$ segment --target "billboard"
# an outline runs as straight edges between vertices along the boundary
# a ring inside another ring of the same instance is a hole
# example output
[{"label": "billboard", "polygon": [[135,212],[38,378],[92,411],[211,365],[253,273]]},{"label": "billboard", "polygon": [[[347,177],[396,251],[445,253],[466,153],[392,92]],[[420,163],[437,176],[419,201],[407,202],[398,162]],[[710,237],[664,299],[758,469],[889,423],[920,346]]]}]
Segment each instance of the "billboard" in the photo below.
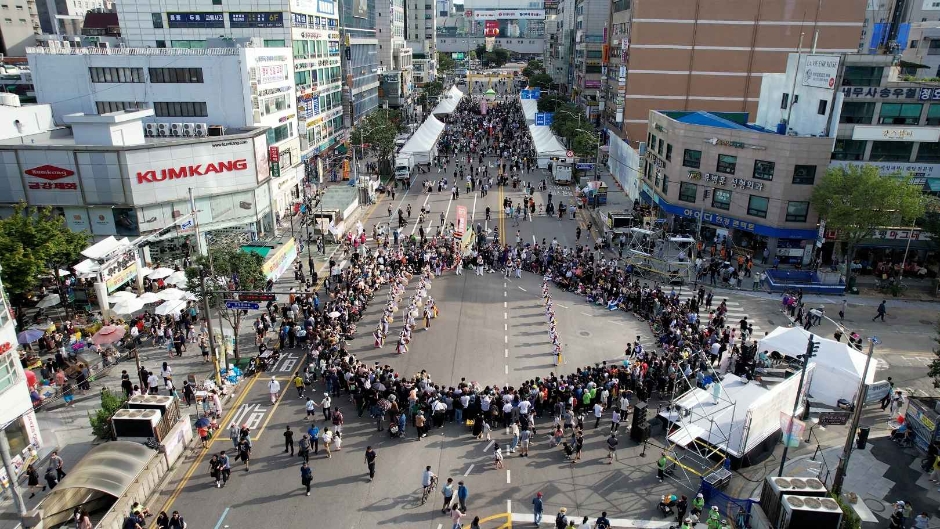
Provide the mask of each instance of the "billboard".
[{"label": "billboard", "polygon": [[368,18],[368,0],[354,0],[353,5],[353,16],[357,18]]},{"label": "billboard", "polygon": [[483,11],[479,10],[472,12],[474,20],[541,20],[545,19],[545,9],[530,9],[528,10],[487,10]]},{"label": "billboard", "polygon": [[840,57],[832,55],[807,55],[803,61],[803,78],[802,85],[807,86],[821,88],[834,89],[840,61]]},{"label": "billboard", "polygon": [[486,20],[484,27],[484,37],[496,37],[500,35],[499,22],[496,20]]}]

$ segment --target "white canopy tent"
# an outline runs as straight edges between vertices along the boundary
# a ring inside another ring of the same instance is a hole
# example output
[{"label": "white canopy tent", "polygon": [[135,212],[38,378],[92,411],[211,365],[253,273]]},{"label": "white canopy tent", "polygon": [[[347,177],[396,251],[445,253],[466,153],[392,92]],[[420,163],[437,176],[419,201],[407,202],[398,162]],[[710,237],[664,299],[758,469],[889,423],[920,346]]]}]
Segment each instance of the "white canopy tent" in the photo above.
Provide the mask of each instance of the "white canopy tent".
[{"label": "white canopy tent", "polygon": [[520,99],[523,111],[527,125],[533,125],[535,121],[535,117],[538,110],[538,100],[532,99]]},{"label": "white canopy tent", "polygon": [[432,115],[420,126],[414,134],[398,152],[402,154],[413,154],[415,159],[415,164],[427,164],[432,162],[434,158],[437,142],[444,129],[444,124]]},{"label": "white canopy tent", "polygon": [[433,110],[431,115],[448,115],[453,113],[461,99],[464,97],[464,93],[455,86],[452,86],[448,91],[443,94],[441,100]]},{"label": "white canopy tent", "polygon": [[537,127],[533,125],[529,125],[529,129],[537,155],[537,164],[539,168],[547,168],[551,157],[557,157],[564,158],[567,151],[551,131],[550,127]]},{"label": "white canopy tent", "polygon": [[[816,365],[809,392],[812,400],[834,406],[839,399],[854,400],[862,377],[867,356],[846,344],[814,335],[814,341],[820,342],[818,354],[809,362]],[[805,354],[810,332],[798,327],[779,327],[758,342],[758,351],[770,353],[776,351],[785,356],[793,358]],[[865,380],[865,384],[872,384],[875,379],[876,363],[871,363]]]}]

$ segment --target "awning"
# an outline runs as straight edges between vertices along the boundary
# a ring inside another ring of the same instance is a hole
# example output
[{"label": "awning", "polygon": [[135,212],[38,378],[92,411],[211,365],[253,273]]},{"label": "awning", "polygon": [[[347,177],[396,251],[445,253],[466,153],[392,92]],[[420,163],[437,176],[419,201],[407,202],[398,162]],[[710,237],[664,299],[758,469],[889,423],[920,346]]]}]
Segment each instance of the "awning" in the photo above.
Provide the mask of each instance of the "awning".
[{"label": "awning", "polygon": [[130,242],[126,237],[119,240],[112,236],[110,236],[105,239],[87,248],[81,252],[82,255],[90,259],[101,260],[109,255],[119,248],[124,247],[130,247]]},{"label": "awning", "polygon": [[414,134],[399,151],[402,154],[423,154],[428,155],[433,148],[444,128],[444,124],[438,120],[432,115],[422,124]]},{"label": "awning", "polygon": [[69,520],[75,507],[90,505],[106,509],[116,500],[124,495],[152,459],[161,455],[142,444],[128,441],[113,441],[95,447],[73,466],[66,477],[41,501],[40,506],[44,513],[44,522],[47,527],[54,527]]},{"label": "awning", "polygon": [[538,100],[532,99],[520,99],[524,114],[526,122],[531,125],[535,120],[536,113],[538,112]]},{"label": "awning", "polygon": [[460,101],[464,96],[463,92],[454,86],[449,91],[445,93],[436,107],[432,110],[432,115],[449,115],[456,109]]},{"label": "awning", "polygon": [[551,131],[550,127],[537,127],[533,125],[529,125],[529,129],[538,157],[542,158],[551,157],[565,157],[567,150],[559,141]]},{"label": "awning", "polygon": [[930,192],[940,192],[940,178],[927,178],[927,185]]}]

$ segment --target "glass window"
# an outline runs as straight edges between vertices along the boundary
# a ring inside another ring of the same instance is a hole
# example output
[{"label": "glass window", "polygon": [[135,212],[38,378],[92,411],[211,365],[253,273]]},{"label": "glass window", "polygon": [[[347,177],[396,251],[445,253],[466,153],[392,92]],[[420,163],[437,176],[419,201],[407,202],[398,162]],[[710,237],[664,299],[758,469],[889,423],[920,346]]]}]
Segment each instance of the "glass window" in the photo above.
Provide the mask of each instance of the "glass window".
[{"label": "glass window", "polygon": [[940,104],[931,104],[928,109],[927,115],[926,126],[940,126]]},{"label": "glass window", "polygon": [[681,182],[680,184],[678,200],[682,201],[689,202],[693,203],[697,201],[697,184],[689,182]]},{"label": "glass window", "polygon": [[683,157],[683,166],[696,169],[700,168],[701,158],[701,151],[697,150],[685,149]]},{"label": "glass window", "polygon": [[663,155],[664,143],[664,141],[661,137],[658,141],[657,153],[661,156]]},{"label": "glass window", "polygon": [[916,158],[916,162],[924,162],[935,163],[940,162],[940,142],[920,142],[918,149],[918,153]]},{"label": "glass window", "polygon": [[9,352],[0,356],[0,395],[10,387],[17,383],[18,379],[18,374],[13,363],[19,361],[18,356]]},{"label": "glass window", "polygon": [[269,48],[281,48],[286,47],[286,41],[282,39],[278,40],[276,39],[264,39],[264,47]]},{"label": "glass window", "polygon": [[712,207],[719,209],[728,210],[730,209],[731,201],[731,192],[726,190],[720,189],[714,189],[713,194]]},{"label": "glass window", "polygon": [[664,194],[668,193],[668,190],[669,180],[667,175],[663,175],[662,188],[662,190]]},{"label": "glass window", "polygon": [[840,160],[859,161],[863,159],[867,141],[863,140],[838,139],[835,143],[831,157],[832,160]]},{"label": "glass window", "polygon": [[800,185],[814,185],[817,167],[813,165],[795,165],[792,183]]},{"label": "glass window", "polygon": [[844,71],[843,84],[845,86],[875,87],[880,86],[884,71],[884,67],[854,66],[846,66]]},{"label": "glass window", "polygon": [[918,104],[884,103],[881,107],[879,117],[879,124],[889,124],[900,125],[911,124],[916,125],[919,121],[923,105]]},{"label": "glass window", "polygon": [[93,83],[115,83],[119,82],[126,83],[139,83],[143,82],[143,68],[123,68],[101,67],[90,67],[88,72]]},{"label": "glass window", "polygon": [[655,150],[656,146],[657,139],[656,135],[650,133],[649,136],[649,141],[648,148],[654,150]]},{"label": "glass window", "polygon": [[162,13],[152,13],[152,20],[153,28],[164,28]]},{"label": "glass window", "polygon": [[748,204],[747,215],[763,218],[766,218],[769,201],[768,197],[763,197],[754,195],[750,195]]},{"label": "glass window", "polygon": [[859,124],[871,124],[875,108],[875,102],[844,102],[840,116],[840,123]]},{"label": "glass window", "polygon": [[719,154],[717,163],[716,167],[716,171],[719,172],[732,175],[735,174],[736,162],[736,156],[721,154]]},{"label": "glass window", "polygon": [[204,102],[153,102],[155,117],[208,117],[207,104]]},{"label": "glass window", "polygon": [[753,175],[753,179],[768,180],[772,181],[776,162],[759,160],[755,160]]},{"label": "glass window", "polygon": [[889,161],[900,162],[909,162],[913,148],[913,142],[879,141],[873,141],[871,151],[869,158],[870,161],[885,162]]},{"label": "glass window", "polygon": [[667,161],[671,161],[672,155],[673,146],[671,144],[667,144],[665,157]]},{"label": "glass window", "polygon": [[789,201],[787,204],[786,222],[805,222],[807,219],[809,206],[809,202],[805,201]]}]

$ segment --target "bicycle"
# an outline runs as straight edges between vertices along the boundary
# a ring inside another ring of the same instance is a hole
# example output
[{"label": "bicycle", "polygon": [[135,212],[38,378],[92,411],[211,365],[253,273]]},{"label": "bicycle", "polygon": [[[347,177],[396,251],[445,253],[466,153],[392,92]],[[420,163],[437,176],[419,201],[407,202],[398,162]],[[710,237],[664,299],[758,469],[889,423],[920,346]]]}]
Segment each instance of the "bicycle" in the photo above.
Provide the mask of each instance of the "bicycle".
[{"label": "bicycle", "polygon": [[425,504],[430,496],[435,490],[438,482],[438,477],[433,475],[431,482],[428,486],[423,488],[423,491],[421,499],[421,506]]}]

